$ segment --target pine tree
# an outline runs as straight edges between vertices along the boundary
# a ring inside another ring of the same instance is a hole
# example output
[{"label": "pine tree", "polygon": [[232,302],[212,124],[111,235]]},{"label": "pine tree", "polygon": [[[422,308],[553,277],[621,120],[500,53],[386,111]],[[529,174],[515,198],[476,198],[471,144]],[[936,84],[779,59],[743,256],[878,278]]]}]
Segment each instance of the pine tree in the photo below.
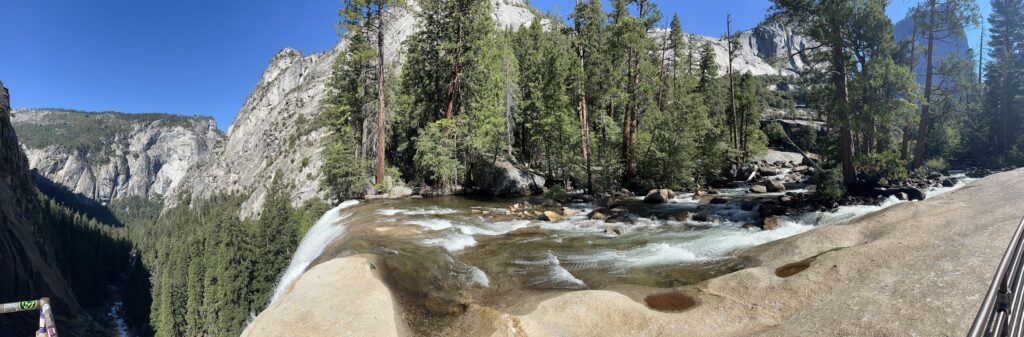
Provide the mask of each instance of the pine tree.
[{"label": "pine tree", "polygon": [[280,180],[283,173],[277,172],[272,181],[263,204],[263,209],[257,222],[252,236],[254,253],[259,258],[253,259],[252,274],[247,277],[250,282],[252,310],[254,314],[262,310],[269,300],[280,275],[288,265],[291,254],[297,245],[295,241],[294,227],[292,223],[292,212],[289,195],[283,192],[287,190]]},{"label": "pine tree", "polygon": [[924,13],[912,16],[917,19],[914,23],[915,29],[924,33],[926,41],[926,68],[925,79],[918,133],[918,141],[916,147],[914,160],[911,168],[918,168],[924,164],[926,143],[931,114],[934,79],[935,53],[935,41],[947,37],[962,38],[964,34],[964,27],[978,23],[978,10],[974,0],[948,0],[940,2],[939,0],[928,0],[928,2],[914,9],[914,12]]},{"label": "pine tree", "polygon": [[338,12],[342,18],[341,23],[347,31],[355,35],[360,35],[360,39],[370,42],[365,46],[372,46],[368,51],[374,57],[373,74],[376,90],[373,95],[376,99],[376,145],[376,169],[375,182],[380,185],[384,180],[385,160],[386,107],[385,105],[387,69],[385,43],[385,33],[389,29],[394,17],[389,11],[396,7],[403,6],[404,1],[398,0],[345,0],[344,7]]},{"label": "pine tree", "polygon": [[839,159],[844,185],[853,185],[856,181],[857,169],[854,163],[854,119],[857,113],[851,103],[850,81],[854,73],[863,68],[857,66],[851,61],[857,57],[853,51],[860,46],[874,46],[892,38],[883,28],[889,26],[888,20],[881,20],[873,14],[878,12],[877,8],[884,8],[887,3],[883,0],[841,1],[819,0],[774,0],[774,14],[786,23],[793,25],[797,31],[817,41],[824,52],[812,61],[827,66],[827,75],[830,79],[831,96],[824,105],[831,113],[829,121],[838,129]]},{"label": "pine tree", "polygon": [[[1019,145],[1018,131],[1024,124],[1024,113],[1021,108],[1024,104],[1021,100],[1024,95],[1024,45],[1024,0],[992,0],[992,14],[987,18],[990,26],[989,49],[989,61],[985,67],[985,82],[987,89],[985,107],[989,115],[988,120],[991,153],[997,158],[1006,156],[1015,145]],[[1020,163],[1020,158],[1000,158]],[[1009,164],[1005,161],[992,163],[998,165]],[[1019,157],[1021,150],[1015,151]]]}]

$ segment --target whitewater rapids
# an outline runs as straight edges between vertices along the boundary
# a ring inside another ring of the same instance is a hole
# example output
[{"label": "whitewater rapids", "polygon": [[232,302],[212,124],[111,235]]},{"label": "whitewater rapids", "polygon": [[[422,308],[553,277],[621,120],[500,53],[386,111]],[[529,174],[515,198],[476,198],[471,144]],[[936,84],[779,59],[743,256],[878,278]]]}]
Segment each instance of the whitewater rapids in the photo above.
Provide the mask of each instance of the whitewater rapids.
[{"label": "whitewater rapids", "polygon": [[331,243],[345,233],[346,226],[340,222],[349,215],[341,212],[345,209],[358,204],[357,200],[348,200],[325,213],[306,233],[293,256],[289,265],[283,274],[275,289],[271,302],[275,302],[279,297],[306,269],[315,259],[319,257],[325,248]]}]

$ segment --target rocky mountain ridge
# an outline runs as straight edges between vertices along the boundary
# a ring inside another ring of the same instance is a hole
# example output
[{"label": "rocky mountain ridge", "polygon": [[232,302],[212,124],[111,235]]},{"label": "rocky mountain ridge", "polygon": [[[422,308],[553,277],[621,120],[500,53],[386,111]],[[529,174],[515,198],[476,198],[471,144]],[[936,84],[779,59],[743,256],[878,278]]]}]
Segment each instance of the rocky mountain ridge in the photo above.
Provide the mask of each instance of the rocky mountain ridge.
[{"label": "rocky mountain ridge", "polygon": [[81,196],[100,202],[131,196],[154,197],[165,195],[178,184],[190,166],[206,155],[223,137],[212,118],[156,114],[126,114],[107,112],[95,113],[55,109],[18,109],[13,111],[12,122],[19,134],[22,147],[30,166],[43,178]]},{"label": "rocky mountain ridge", "polygon": [[[38,227],[38,192],[32,180],[28,163],[19,146],[18,138],[11,124],[10,95],[0,82],[0,275],[0,303],[27,300],[48,296],[60,302],[59,307],[64,310],[61,314],[71,317],[83,316],[84,311],[74,297],[66,280],[56,268],[57,264],[53,250],[43,238],[45,234],[44,229]],[[15,315],[0,318],[0,335],[17,328],[23,328],[35,319],[30,315]]]},{"label": "rocky mountain ridge", "polygon": [[[753,28],[737,32],[736,37],[738,48],[733,62],[733,66],[736,73],[744,73],[748,72],[754,75],[769,75],[792,76],[806,69],[807,65],[808,49],[816,44],[807,37],[796,34],[791,28],[779,23],[764,22]],[[686,35],[693,49],[694,64],[699,59],[701,50],[705,44],[710,44],[714,50],[719,73],[724,76],[727,72],[728,58],[728,43],[726,39],[686,33]],[[667,45],[668,29],[658,29],[649,34],[662,45]],[[668,52],[667,57],[671,57],[672,53]]]},{"label": "rocky mountain ridge", "polygon": [[[171,207],[177,203],[179,196],[189,195],[193,198],[205,198],[216,194],[236,192],[250,194],[248,199],[242,206],[241,217],[249,217],[259,214],[272,178],[279,171],[295,207],[311,199],[325,197],[320,189],[320,169],[323,163],[322,144],[326,131],[315,122],[320,113],[334,62],[346,50],[348,42],[343,39],[329,51],[305,56],[293,49],[284,49],[274,56],[228,130],[226,141],[214,149],[211,154],[192,167],[179,185],[172,189],[166,207]],[[386,35],[386,54],[395,57],[387,61],[394,63],[402,61],[401,43],[417,29],[418,22],[412,10],[398,9],[391,13],[393,25]],[[499,26],[516,27],[527,24],[534,18],[534,12],[524,0],[494,0],[494,16]],[[418,3],[409,0],[414,11]]]},{"label": "rocky mountain ridge", "polygon": [[[251,194],[242,207],[242,217],[248,217],[259,213],[267,189],[275,173],[281,172],[294,206],[324,195],[319,189],[320,171],[323,161],[321,141],[327,134],[313,124],[322,107],[321,101],[327,94],[326,84],[330,76],[333,63],[346,50],[347,42],[343,40],[329,51],[305,56],[293,49],[285,49],[275,55],[229,129],[226,141],[188,171],[182,183],[171,190],[171,196],[189,195],[201,198],[224,192],[241,192]],[[740,59],[734,61],[738,72],[749,71],[759,75],[770,74],[790,75],[805,66],[799,54],[807,44],[806,39],[795,35],[788,29],[777,25],[761,27],[740,33],[741,42]],[[522,0],[493,0],[495,20],[500,27],[517,27],[530,24],[538,11]],[[417,21],[412,10],[399,9],[392,12],[394,23],[386,36],[388,55],[395,55],[389,62],[401,62],[400,44],[417,29]],[[724,41],[715,38],[694,36],[696,42],[706,41],[715,46],[719,63],[727,62]],[[775,59],[792,54],[796,54],[779,66]],[[168,206],[174,205],[176,198],[170,198]],[[416,1],[410,1],[411,8],[416,9]]]},{"label": "rocky mountain ridge", "polygon": [[[305,55],[293,49],[283,49],[274,56],[232,123],[222,141],[204,130],[203,126],[158,132],[158,123],[132,129],[110,147],[111,153],[97,154],[56,146],[25,146],[31,164],[42,176],[79,194],[100,202],[126,196],[166,196],[166,208],[176,205],[182,197],[205,198],[221,193],[242,193],[250,195],[239,214],[244,218],[258,214],[273,176],[280,171],[295,207],[308,200],[325,197],[319,188],[320,170],[323,163],[321,142],[327,133],[316,124],[335,60],[347,50],[347,41],[343,39],[329,51]],[[757,75],[791,75],[805,66],[801,53],[807,46],[808,40],[779,25],[763,25],[750,30],[739,32],[740,48],[734,66],[738,72],[751,72]],[[397,9],[391,12],[393,25],[386,35],[386,54],[393,57],[389,62],[398,65],[402,60],[401,43],[419,27],[415,14],[417,1],[409,1],[410,9]],[[493,0],[495,20],[500,27],[517,27],[529,24],[538,12],[523,0]],[[690,35],[695,48],[709,42],[715,49],[720,71],[724,73],[726,60],[725,41],[719,38]],[[15,125],[39,124],[40,116],[49,116],[46,112],[31,110],[15,112]],[[665,36],[665,30],[651,32],[656,39]],[[168,155],[160,151],[171,149],[186,149]],[[211,123],[205,129],[215,130]],[[549,17],[542,20],[548,26]],[[97,157],[110,159],[94,161]]]}]

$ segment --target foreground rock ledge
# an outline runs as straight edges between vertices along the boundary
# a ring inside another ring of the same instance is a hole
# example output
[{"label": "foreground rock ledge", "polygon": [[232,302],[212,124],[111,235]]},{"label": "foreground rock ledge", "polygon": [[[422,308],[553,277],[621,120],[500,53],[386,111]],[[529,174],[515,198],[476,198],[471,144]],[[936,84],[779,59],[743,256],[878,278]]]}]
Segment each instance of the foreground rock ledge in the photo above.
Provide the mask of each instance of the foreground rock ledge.
[{"label": "foreground rock ledge", "polygon": [[242,333],[241,337],[273,336],[399,336],[395,307],[389,291],[379,276],[379,270],[375,269],[365,257],[352,256],[332,260],[322,263],[305,272],[278,300],[261,313]]},{"label": "foreground rock ledge", "polygon": [[[760,261],[762,265],[712,279],[693,286],[674,290],[694,297],[699,305],[689,310],[676,313],[657,312],[646,307],[641,300],[617,292],[594,290],[568,292],[543,300],[522,316],[503,313],[478,315],[495,310],[473,306],[479,317],[491,317],[477,322],[489,336],[715,336],[756,335],[787,336],[914,335],[964,335],[972,322],[1002,253],[1024,211],[1024,169],[994,175],[947,194],[921,202],[904,203],[849,224],[825,227],[738,253]],[[301,331],[322,336],[351,336],[395,335],[394,307],[385,287],[365,268],[323,273],[320,265],[305,274],[286,297],[264,312],[243,336],[276,336]],[[777,268],[808,260],[809,266],[788,277],[776,276]],[[370,296],[348,284],[354,280],[371,283],[374,293]],[[318,308],[300,308],[313,300],[339,303]],[[387,311],[377,316],[367,316],[364,312]],[[252,330],[269,332],[251,334]]]}]

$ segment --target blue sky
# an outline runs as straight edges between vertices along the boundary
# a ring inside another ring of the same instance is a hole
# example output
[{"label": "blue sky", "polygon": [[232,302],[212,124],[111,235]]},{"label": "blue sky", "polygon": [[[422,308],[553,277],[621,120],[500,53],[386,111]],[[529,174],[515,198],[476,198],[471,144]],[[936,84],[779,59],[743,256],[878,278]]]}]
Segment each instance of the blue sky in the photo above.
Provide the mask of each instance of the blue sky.
[{"label": "blue sky", "polygon": [[[227,128],[274,53],[285,47],[295,48],[306,54],[330,49],[337,40],[335,25],[341,0],[186,0],[164,1],[115,0],[92,1],[72,0],[0,0],[0,28],[3,50],[0,54],[0,80],[11,90],[13,107],[57,107],[93,111],[152,112],[214,116],[220,129]],[[731,13],[736,30],[750,28],[764,18],[771,4],[770,0],[655,0],[668,20],[673,12],[679,13],[685,31],[715,36],[724,34],[724,16]],[[576,0],[529,0],[541,11],[567,13]],[[893,0],[889,16],[902,17],[916,0]],[[971,33],[972,45],[977,45],[977,33]],[[986,14],[989,1],[980,0]]]}]

